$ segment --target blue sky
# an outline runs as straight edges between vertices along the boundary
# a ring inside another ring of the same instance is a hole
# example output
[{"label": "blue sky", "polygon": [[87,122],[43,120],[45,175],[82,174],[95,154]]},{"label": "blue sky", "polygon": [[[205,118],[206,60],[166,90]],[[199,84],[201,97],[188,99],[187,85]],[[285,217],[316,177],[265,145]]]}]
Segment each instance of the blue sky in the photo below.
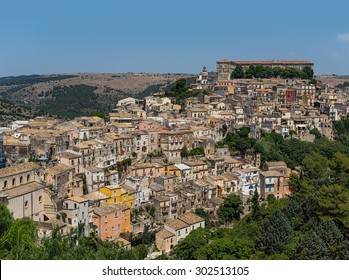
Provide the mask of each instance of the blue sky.
[{"label": "blue sky", "polygon": [[12,75],[89,72],[100,72],[104,73],[121,72],[198,73],[204,64],[211,70],[215,70],[215,61],[221,59],[306,59],[315,62],[315,74],[349,74],[349,1],[287,1],[288,5],[281,1],[232,1],[219,0],[213,1],[154,0],[132,1],[102,0],[97,1],[63,0],[58,1],[26,0],[0,0],[0,77]]}]

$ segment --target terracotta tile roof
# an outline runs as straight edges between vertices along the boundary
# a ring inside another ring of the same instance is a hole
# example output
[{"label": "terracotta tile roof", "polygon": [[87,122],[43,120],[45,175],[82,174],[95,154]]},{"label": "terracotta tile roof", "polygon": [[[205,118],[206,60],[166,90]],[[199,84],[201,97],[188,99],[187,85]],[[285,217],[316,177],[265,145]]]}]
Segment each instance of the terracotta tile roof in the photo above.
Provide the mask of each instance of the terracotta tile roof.
[{"label": "terracotta tile roof", "polygon": [[167,239],[175,236],[174,234],[165,229],[163,229],[159,231],[156,235],[158,237],[163,239]]},{"label": "terracotta tile roof", "polygon": [[2,169],[0,169],[0,178],[2,177],[6,177],[6,176],[18,174],[34,170],[39,169],[40,167],[39,165],[33,162],[27,162],[29,163],[24,163],[9,167]]},{"label": "terracotta tile roof", "polygon": [[152,199],[155,200],[156,200],[160,202],[166,201],[170,201],[170,197],[168,196],[157,196]]},{"label": "terracotta tile roof", "polygon": [[61,155],[62,158],[72,159],[81,158],[82,155],[80,154],[68,152],[63,152]]},{"label": "terracotta tile roof", "polygon": [[47,168],[45,171],[47,173],[48,173],[53,176],[60,174],[64,172],[73,170],[75,169],[71,167],[61,163],[58,163],[58,164],[52,167]]},{"label": "terracotta tile roof", "polygon": [[100,191],[95,191],[90,193],[89,193],[85,195],[83,195],[83,198],[85,198],[89,200],[90,201],[105,200],[110,198],[109,196],[105,194]]},{"label": "terracotta tile roof", "polygon": [[125,184],[121,185],[121,190],[122,188],[123,192],[125,192],[129,194],[133,194],[138,192],[137,191],[131,187]]},{"label": "terracotta tile roof", "polygon": [[287,164],[285,162],[281,161],[277,161],[273,162],[266,162],[264,163],[270,167],[280,166],[287,167]]},{"label": "terracotta tile roof", "polygon": [[2,191],[9,196],[9,198],[17,197],[29,193],[45,188],[45,185],[42,184],[37,182],[31,182],[17,187]]},{"label": "terracotta tile roof", "polygon": [[122,208],[117,204],[108,203],[106,204],[102,204],[101,206],[93,208],[94,213],[100,216],[102,216],[106,215],[120,211],[122,211]]},{"label": "terracotta tile roof", "polygon": [[167,225],[175,230],[178,230],[188,227],[189,225],[183,221],[179,220],[180,219],[176,219],[174,220],[173,220],[167,223]]},{"label": "terracotta tile roof", "polygon": [[68,198],[65,200],[69,200],[80,203],[85,202],[89,201],[87,200],[89,199],[79,196],[76,196]]},{"label": "terracotta tile roof", "polygon": [[93,166],[88,166],[90,167],[85,167],[86,170],[92,172],[90,173],[104,172],[104,169]]},{"label": "terracotta tile roof", "polygon": [[199,223],[205,221],[205,219],[191,212],[188,212],[178,217],[178,219],[184,222],[189,225],[193,225],[197,223]]},{"label": "terracotta tile roof", "polygon": [[280,172],[276,171],[262,171],[259,173],[265,177],[283,177],[283,176]]}]

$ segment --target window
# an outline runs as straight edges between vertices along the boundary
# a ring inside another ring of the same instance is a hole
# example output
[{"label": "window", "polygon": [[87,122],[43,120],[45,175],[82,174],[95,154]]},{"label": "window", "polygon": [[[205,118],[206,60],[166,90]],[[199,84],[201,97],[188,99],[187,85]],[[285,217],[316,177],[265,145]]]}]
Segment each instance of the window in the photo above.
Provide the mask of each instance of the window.
[{"label": "window", "polygon": [[7,181],[8,180],[4,181],[4,187],[2,188],[6,189],[7,187]]},{"label": "window", "polygon": [[42,196],[39,196],[39,203],[42,203]]},{"label": "window", "polygon": [[77,205],[78,204],[74,203],[74,208],[77,209]]},{"label": "window", "polygon": [[29,204],[28,201],[25,201],[25,208],[28,208]]},{"label": "window", "polygon": [[13,178],[12,182],[12,186],[15,186],[15,178]]},{"label": "window", "polygon": [[21,175],[20,179],[20,183],[21,185],[23,181],[23,177]]},{"label": "window", "polygon": [[115,216],[116,219],[118,217],[118,213],[116,211]]},{"label": "window", "polygon": [[115,226],[112,226],[112,230],[113,232],[115,228],[113,227]]}]

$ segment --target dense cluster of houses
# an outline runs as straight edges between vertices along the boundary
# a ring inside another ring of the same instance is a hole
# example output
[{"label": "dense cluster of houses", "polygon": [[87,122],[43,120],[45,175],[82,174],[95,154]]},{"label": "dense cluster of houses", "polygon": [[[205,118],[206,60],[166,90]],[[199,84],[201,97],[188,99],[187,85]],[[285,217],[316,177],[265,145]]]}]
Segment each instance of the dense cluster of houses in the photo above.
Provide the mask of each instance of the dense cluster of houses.
[{"label": "dense cluster of houses", "polygon": [[[6,203],[16,218],[29,217],[40,223],[40,237],[49,236],[57,226],[63,235],[75,228],[87,235],[93,232],[102,240],[121,241],[128,246],[127,236],[141,234],[146,227],[157,228],[156,245],[162,252],[168,252],[193,229],[205,226],[205,221],[192,211],[200,207],[214,214],[224,197],[232,193],[250,197],[256,188],[263,200],[270,194],[280,199],[289,193],[288,181],[291,171],[284,162],[261,162],[259,155],[250,150],[248,154],[232,156],[228,148],[218,148],[214,145],[223,139],[227,132],[246,126],[250,127],[250,137],[259,138],[262,130],[276,132],[285,137],[294,137],[306,141],[313,141],[315,136],[309,132],[315,128],[329,139],[333,138],[332,121],[345,117],[349,111],[347,94],[328,87],[317,87],[300,80],[212,80],[204,67],[191,90],[204,90],[211,92],[184,100],[182,105],[176,104],[174,99],[155,94],[140,100],[130,97],[119,101],[106,120],[99,117],[79,117],[69,121],[52,118],[40,117],[27,121],[16,121],[4,128],[0,128],[2,135],[2,144],[0,148],[8,167],[0,169],[0,201]],[[204,153],[194,156],[183,157],[182,149],[190,151],[199,147]],[[141,209],[153,213],[149,215],[133,215]]]}]

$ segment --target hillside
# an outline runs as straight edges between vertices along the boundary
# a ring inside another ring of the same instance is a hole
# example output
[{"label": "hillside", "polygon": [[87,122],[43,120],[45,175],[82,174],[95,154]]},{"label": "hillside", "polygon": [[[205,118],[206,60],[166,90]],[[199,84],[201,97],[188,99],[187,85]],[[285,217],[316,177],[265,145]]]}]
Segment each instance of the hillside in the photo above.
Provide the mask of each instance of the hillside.
[{"label": "hillside", "polygon": [[25,105],[33,109],[37,109],[50,114],[71,118],[97,111],[107,111],[111,110],[115,103],[120,99],[131,96],[138,98],[142,98],[150,94],[163,90],[181,78],[190,78],[191,76],[183,74],[155,74],[133,73],[100,74],[86,73],[77,73],[79,74],[45,75],[36,75],[0,78],[0,98],[8,100],[17,105]]},{"label": "hillside", "polygon": [[12,121],[19,120],[27,120],[35,117],[36,116],[40,115],[40,113],[35,109],[31,108],[31,107],[19,104],[15,104],[12,102],[5,99],[0,99],[0,127],[6,126],[12,122]]},{"label": "hillside", "polygon": [[318,79],[324,84],[328,84],[332,86],[336,86],[345,82],[349,82],[349,76],[345,76],[329,75],[319,75],[321,76],[317,76],[317,80]]}]

